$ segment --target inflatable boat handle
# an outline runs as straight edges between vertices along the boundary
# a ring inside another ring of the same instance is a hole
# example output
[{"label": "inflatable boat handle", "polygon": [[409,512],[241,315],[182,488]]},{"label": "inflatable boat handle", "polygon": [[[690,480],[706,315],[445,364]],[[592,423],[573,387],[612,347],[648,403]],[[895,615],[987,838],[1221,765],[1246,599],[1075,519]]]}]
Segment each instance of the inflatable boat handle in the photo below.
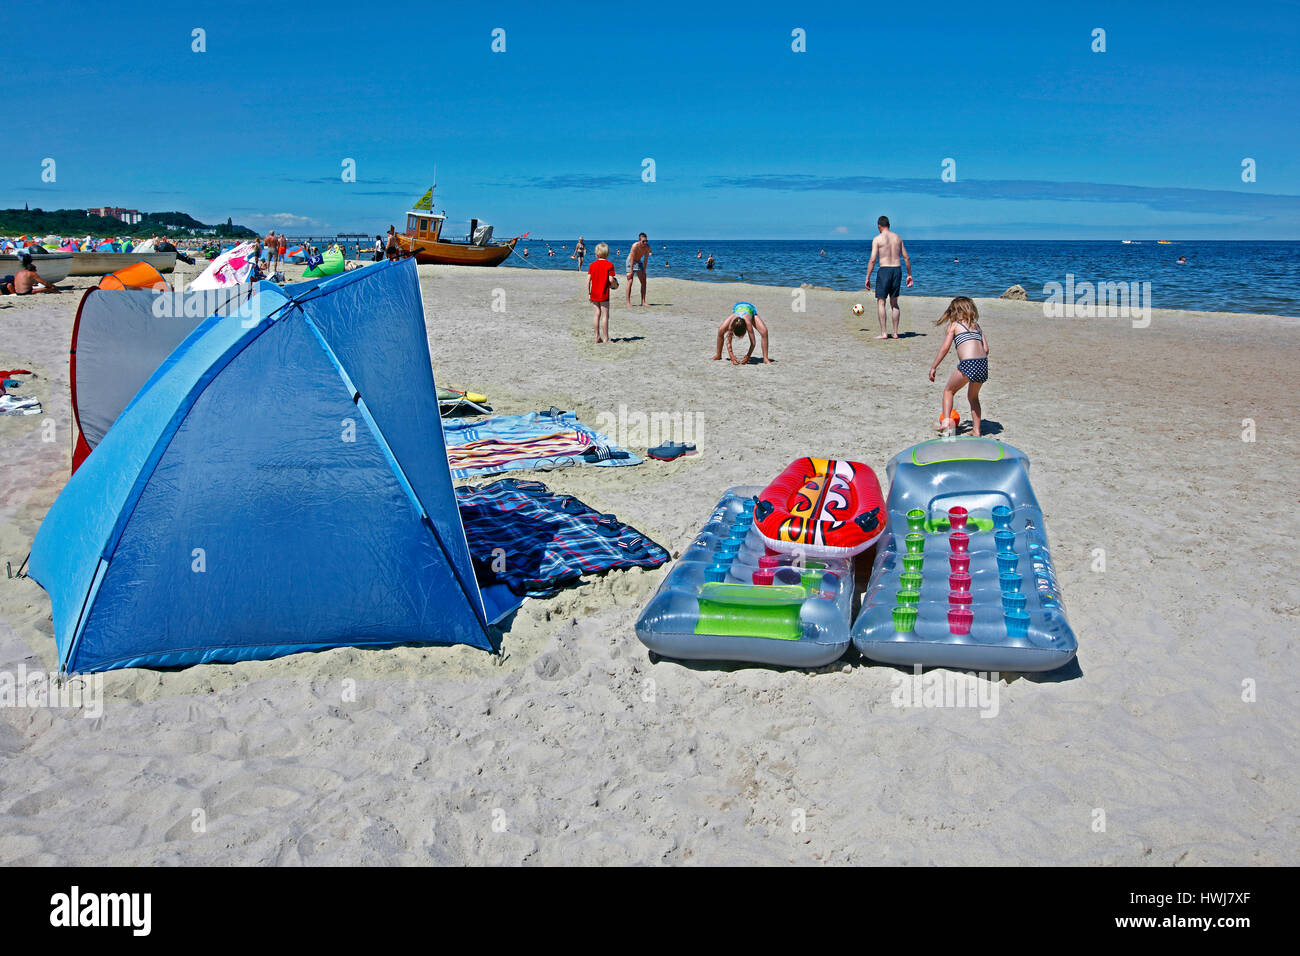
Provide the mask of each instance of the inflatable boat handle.
[{"label": "inflatable boat handle", "polygon": [[801,604],[809,595],[809,590],[801,585],[767,585],[735,584],[720,582],[706,582],[700,589],[700,599],[718,604],[741,606],[788,606]]},{"label": "inflatable boat handle", "polygon": [[759,500],[754,510],[755,524],[765,519],[776,509],[772,502],[765,500]]},{"label": "inflatable boat handle", "polygon": [[879,517],[880,507],[875,507],[869,511],[858,516],[854,520],[861,530],[868,533],[875,530],[880,524]]}]

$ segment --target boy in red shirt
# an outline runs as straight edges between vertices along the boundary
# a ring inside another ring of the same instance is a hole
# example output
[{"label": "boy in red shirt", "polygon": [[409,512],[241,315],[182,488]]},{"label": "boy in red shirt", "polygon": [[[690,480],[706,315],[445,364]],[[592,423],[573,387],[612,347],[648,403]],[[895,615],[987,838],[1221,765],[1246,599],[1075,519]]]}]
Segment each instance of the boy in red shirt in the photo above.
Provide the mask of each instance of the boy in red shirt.
[{"label": "boy in red shirt", "polygon": [[589,297],[595,309],[594,324],[597,344],[609,342],[609,328],[610,290],[619,287],[613,264],[608,259],[609,252],[608,245],[602,242],[595,247],[595,257],[588,270],[588,287]]}]

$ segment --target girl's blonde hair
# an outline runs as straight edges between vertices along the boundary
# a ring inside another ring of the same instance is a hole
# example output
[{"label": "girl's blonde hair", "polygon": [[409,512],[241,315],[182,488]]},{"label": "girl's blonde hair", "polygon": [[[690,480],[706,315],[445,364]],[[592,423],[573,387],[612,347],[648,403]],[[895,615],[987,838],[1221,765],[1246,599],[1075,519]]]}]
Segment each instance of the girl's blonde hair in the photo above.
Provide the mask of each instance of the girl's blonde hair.
[{"label": "girl's blonde hair", "polygon": [[960,296],[954,298],[939,319],[935,322],[936,326],[950,323],[955,319],[968,327],[978,325],[978,311],[974,302],[968,297]]},{"label": "girl's blonde hair", "polygon": [[609,250],[607,243],[601,242],[596,245],[594,252],[597,259],[602,259],[608,258]]}]

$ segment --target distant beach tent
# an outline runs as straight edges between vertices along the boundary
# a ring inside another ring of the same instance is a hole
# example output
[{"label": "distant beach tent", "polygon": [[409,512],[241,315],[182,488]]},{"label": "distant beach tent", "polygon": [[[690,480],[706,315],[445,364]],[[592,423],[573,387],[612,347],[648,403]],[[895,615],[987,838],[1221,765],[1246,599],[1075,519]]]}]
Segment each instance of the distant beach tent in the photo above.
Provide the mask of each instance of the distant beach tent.
[{"label": "distant beach tent", "polygon": [[167,282],[151,264],[142,261],[124,267],[101,278],[98,288],[108,290],[139,289],[151,289],[166,290],[170,288]]},{"label": "distant beach tent", "polygon": [[519,604],[486,600],[475,578],[447,464],[415,263],[401,260],[349,273],[287,296],[268,282],[259,285],[249,318],[209,317],[174,351],[114,424],[50,508],[33,544],[29,574],[49,592],[61,670],[68,673],[260,659],[342,646],[461,643],[489,650],[488,624]]},{"label": "distant beach tent", "polygon": [[240,244],[223,253],[213,260],[205,270],[189,284],[189,289],[206,290],[234,287],[249,282],[256,264],[255,259],[256,243],[249,241]]},{"label": "distant beach tent", "polygon": [[346,267],[346,261],[342,251],[336,248],[331,248],[324,253],[320,263],[305,270],[303,274],[303,278],[317,278],[335,275],[343,272]]},{"label": "distant beach tent", "polygon": [[208,316],[229,314],[240,308],[248,316],[252,285],[214,291],[158,292],[151,289],[107,289],[102,286],[85,291],[74,320],[70,352],[69,372],[72,412],[78,431],[71,464],[75,472],[126,407],[173,350]]}]

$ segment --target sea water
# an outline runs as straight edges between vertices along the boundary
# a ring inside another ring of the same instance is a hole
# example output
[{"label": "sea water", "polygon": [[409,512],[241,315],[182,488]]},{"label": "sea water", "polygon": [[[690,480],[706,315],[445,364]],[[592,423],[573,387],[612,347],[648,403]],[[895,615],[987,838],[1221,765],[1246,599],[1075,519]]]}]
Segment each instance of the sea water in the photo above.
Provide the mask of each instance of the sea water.
[{"label": "sea water", "polygon": [[[1122,283],[1133,288],[1149,289],[1151,308],[1258,313],[1300,316],[1300,242],[1176,241],[1166,245],[1149,240],[1130,244],[1114,241],[910,240],[907,244],[915,282],[904,295],[997,297],[1013,285],[1022,285],[1031,300],[1049,300],[1054,284],[1080,289],[1082,283]],[[649,274],[718,282],[744,282],[790,288],[805,284],[846,291],[861,290],[863,303],[874,313],[874,295],[863,288],[870,241],[748,240],[657,240],[653,238]],[[528,264],[542,269],[577,269],[571,258],[575,238],[524,241],[516,250],[529,249]],[[608,241],[616,268],[622,273],[632,236],[623,241],[587,236],[588,264],[597,241]],[[514,255],[504,264],[525,267],[522,256]],[[704,266],[710,253],[715,257],[715,269]]]}]

